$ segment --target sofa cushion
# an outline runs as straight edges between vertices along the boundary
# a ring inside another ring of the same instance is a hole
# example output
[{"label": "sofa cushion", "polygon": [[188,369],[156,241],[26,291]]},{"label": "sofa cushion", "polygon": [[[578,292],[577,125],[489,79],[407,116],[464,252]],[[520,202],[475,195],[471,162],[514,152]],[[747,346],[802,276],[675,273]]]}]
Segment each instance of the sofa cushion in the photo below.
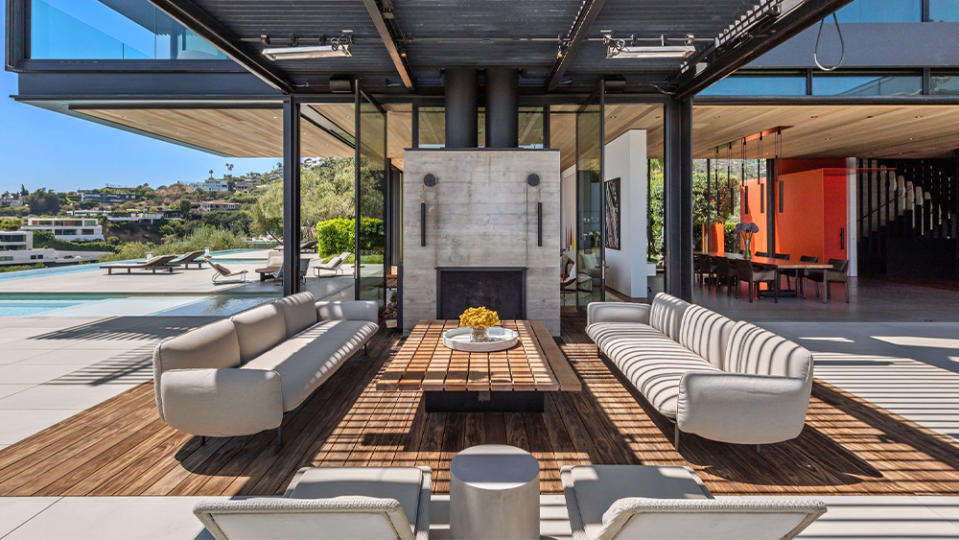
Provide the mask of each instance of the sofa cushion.
[{"label": "sofa cushion", "polygon": [[672,418],[677,415],[679,386],[682,375],[692,371],[720,371],[693,352],[666,337],[657,330],[647,325],[632,323],[609,322],[590,325],[586,331],[604,353],[643,396],[663,415]]},{"label": "sofa cushion", "polygon": [[284,297],[273,302],[280,310],[283,314],[286,328],[286,334],[288,337],[298,333],[317,322],[317,313],[315,305],[315,300],[312,294],[308,292],[304,292],[293,295]]},{"label": "sofa cushion", "polygon": [[724,371],[735,373],[792,377],[810,381],[813,375],[813,360],[808,350],[789,340],[769,331],[744,321],[739,321],[732,329],[725,353]]},{"label": "sofa cushion", "polygon": [[273,347],[286,338],[286,328],[284,316],[277,305],[271,303],[254,308],[235,315],[231,319],[236,327],[241,358],[241,362],[247,362]]},{"label": "sofa cushion", "polygon": [[290,498],[317,499],[347,496],[365,496],[398,500],[411,527],[415,527],[423,479],[423,471],[414,467],[336,467],[334,468],[308,468],[297,474],[284,496]]},{"label": "sofa cushion", "polygon": [[679,343],[685,347],[703,358],[716,368],[723,369],[723,358],[730,334],[735,322],[724,316],[698,305],[690,305],[685,311],[682,318],[680,329]]},{"label": "sofa cushion", "polygon": [[335,320],[321,322],[290,338],[242,366],[241,369],[267,369],[276,371],[280,375],[282,384],[284,412],[295,409],[318,387],[337,371],[341,364],[361,348],[376,332],[378,327],[375,323],[359,321]]},{"label": "sofa cushion", "polygon": [[691,304],[678,298],[672,296],[665,293],[658,293],[654,299],[650,311],[650,325],[675,341],[679,340],[681,322],[685,311]]}]

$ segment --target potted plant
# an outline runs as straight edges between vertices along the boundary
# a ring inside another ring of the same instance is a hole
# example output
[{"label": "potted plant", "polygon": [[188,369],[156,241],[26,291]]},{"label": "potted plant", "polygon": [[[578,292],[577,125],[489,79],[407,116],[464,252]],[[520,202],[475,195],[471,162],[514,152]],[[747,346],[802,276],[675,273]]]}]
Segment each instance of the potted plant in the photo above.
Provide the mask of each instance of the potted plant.
[{"label": "potted plant", "polygon": [[486,342],[488,339],[488,328],[498,325],[500,323],[497,312],[487,309],[485,306],[468,308],[460,315],[459,322],[460,327],[469,327],[473,330],[471,340],[474,342]]},{"label": "potted plant", "polygon": [[736,232],[742,237],[744,252],[743,254],[745,259],[751,259],[751,241],[753,234],[760,232],[757,224],[750,222],[742,222],[737,224],[735,228]]}]

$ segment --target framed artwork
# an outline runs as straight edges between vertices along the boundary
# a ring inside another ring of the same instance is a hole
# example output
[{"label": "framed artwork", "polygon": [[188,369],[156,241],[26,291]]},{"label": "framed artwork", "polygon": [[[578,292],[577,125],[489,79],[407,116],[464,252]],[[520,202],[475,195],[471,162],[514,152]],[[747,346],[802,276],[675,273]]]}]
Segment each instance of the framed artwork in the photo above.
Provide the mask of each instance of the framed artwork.
[{"label": "framed artwork", "polygon": [[614,178],[604,182],[605,212],[605,248],[617,250],[621,249],[621,178]]}]

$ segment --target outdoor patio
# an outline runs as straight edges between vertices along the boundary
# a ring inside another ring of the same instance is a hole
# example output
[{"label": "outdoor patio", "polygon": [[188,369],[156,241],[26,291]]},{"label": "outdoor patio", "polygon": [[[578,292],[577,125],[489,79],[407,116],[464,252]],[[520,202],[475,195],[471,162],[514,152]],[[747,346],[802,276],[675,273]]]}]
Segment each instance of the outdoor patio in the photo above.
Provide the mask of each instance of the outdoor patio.
[{"label": "outdoor patio", "polygon": [[378,392],[373,381],[399,343],[393,334],[379,334],[366,357],[358,355],[284,421],[285,444],[277,448],[273,431],[254,436],[210,439],[206,443],[164,425],[157,415],[151,383],[146,382],[0,452],[0,496],[139,495],[267,495],[281,493],[296,470],[303,466],[427,465],[434,470],[434,492],[445,493],[449,488],[449,463],[455,452],[475,444],[506,443],[530,450],[540,463],[542,493],[559,493],[558,470],[561,465],[589,463],[692,466],[714,494],[959,495],[959,453],[953,440],[822,381],[816,381],[805,430],[795,441],[764,446],[759,454],[753,446],[721,444],[688,435],[678,453],[671,442],[672,426],[623,385],[598,356],[595,347],[582,332],[583,319],[567,318],[561,347],[584,382],[583,393],[549,396],[546,413],[424,413],[418,392]]}]

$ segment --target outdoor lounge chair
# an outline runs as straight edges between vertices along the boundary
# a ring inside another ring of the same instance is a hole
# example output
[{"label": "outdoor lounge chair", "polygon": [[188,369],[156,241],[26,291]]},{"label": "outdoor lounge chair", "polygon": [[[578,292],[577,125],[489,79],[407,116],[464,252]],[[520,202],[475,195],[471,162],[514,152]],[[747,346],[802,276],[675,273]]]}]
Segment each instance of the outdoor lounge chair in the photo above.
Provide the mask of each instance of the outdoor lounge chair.
[{"label": "outdoor lounge chair", "polygon": [[165,264],[172,267],[183,266],[188,269],[192,263],[197,265],[197,269],[201,269],[205,261],[201,258],[204,254],[204,250],[198,250],[187,253],[175,258],[167,263]]},{"label": "outdoor lounge chair", "polygon": [[255,270],[260,276],[260,281],[264,281],[269,278],[277,278],[283,266],[283,256],[282,251],[276,250],[271,250],[268,255],[267,265],[265,267],[256,269]]},{"label": "outdoor lounge chair", "polygon": [[310,253],[316,250],[318,242],[315,240],[308,240],[310,241],[305,241],[300,244],[300,253]]},{"label": "outdoor lounge chair", "polygon": [[174,267],[168,265],[169,262],[176,258],[176,255],[162,255],[155,256],[145,261],[134,263],[114,263],[101,265],[100,268],[104,268],[108,270],[108,275],[112,274],[112,270],[126,270],[129,275],[133,270],[150,270],[154,274],[159,270],[166,270],[169,274],[173,272]]},{"label": "outdoor lounge chair", "polygon": [[574,540],[598,540],[654,538],[660,540],[699,539],[792,539],[826,511],[825,503],[815,499],[791,497],[730,497],[714,498],[693,471],[685,467],[671,466],[595,465],[591,466],[566,466],[560,470]]},{"label": "outdoor lounge chair", "polygon": [[339,275],[342,270],[342,264],[353,254],[349,252],[344,252],[329,260],[328,262],[319,264],[314,266],[315,277],[321,277],[321,271],[324,270],[333,271],[335,275]]},{"label": "outdoor lounge chair", "polygon": [[210,502],[199,502],[193,512],[217,540],[258,539],[267,538],[300,539],[340,539],[349,538],[376,539],[427,540],[429,531],[429,509],[431,490],[431,470],[427,467],[334,467],[300,469],[282,497]]},{"label": "outdoor lounge chair", "polygon": [[214,270],[212,281],[215,285],[231,283],[243,283],[247,281],[246,276],[249,271],[245,269],[237,271],[233,271],[226,267],[207,258],[206,260]]}]

